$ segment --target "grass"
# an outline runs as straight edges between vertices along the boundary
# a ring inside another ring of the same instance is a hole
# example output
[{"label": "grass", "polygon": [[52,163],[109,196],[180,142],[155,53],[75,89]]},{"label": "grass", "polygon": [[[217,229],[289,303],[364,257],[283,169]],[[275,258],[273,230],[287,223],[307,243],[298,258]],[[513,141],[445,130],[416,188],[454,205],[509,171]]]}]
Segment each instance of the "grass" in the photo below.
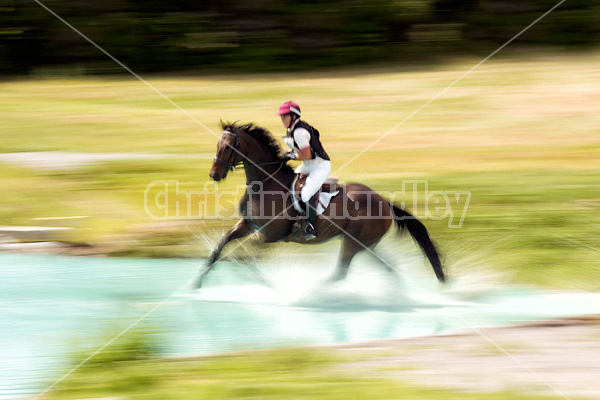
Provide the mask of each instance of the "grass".
[{"label": "grass", "polygon": [[[206,256],[195,247],[193,230],[230,227],[234,221],[191,220],[192,229],[150,219],[144,210],[143,193],[148,184],[156,180],[179,180],[180,190],[203,191],[216,145],[219,119],[252,121],[282,136],[282,128],[274,111],[282,101],[292,98],[302,105],[306,120],[318,127],[333,161],[333,171],[345,181],[360,181],[380,191],[400,191],[405,180],[428,180],[428,191],[470,191],[471,197],[461,228],[450,228],[447,220],[423,220],[444,253],[451,269],[467,256],[483,253],[494,267],[511,275],[513,281],[557,288],[600,290],[597,237],[600,220],[600,196],[596,186],[600,180],[600,138],[596,132],[600,122],[600,90],[599,53],[563,55],[536,55],[490,60],[409,119],[399,124],[480,60],[464,59],[417,70],[394,66],[353,69],[336,72],[239,76],[181,77],[149,76],[149,82],[214,132],[207,130],[135,79],[127,77],[25,79],[0,83],[0,106],[3,128],[0,134],[0,153],[53,150],[83,152],[152,153],[167,155],[164,159],[110,161],[74,169],[34,169],[3,162],[1,179],[0,217],[5,225],[41,224],[32,218],[89,215],[85,228],[71,240],[95,243],[131,239],[133,246],[115,251],[115,255],[160,256]],[[412,202],[412,191],[399,194],[414,211],[423,210],[425,190],[421,188],[418,202]],[[218,186],[222,190],[232,190],[245,181],[240,170]],[[387,132],[387,136],[354,160],[356,155]],[[478,269],[478,265],[464,265],[460,268]]]},{"label": "grass", "polygon": [[[344,399],[348,398],[373,399],[428,399],[462,400],[493,399],[553,399],[557,396],[539,396],[515,392],[485,393],[465,393],[436,389],[427,389],[375,375],[374,371],[365,372],[364,376],[341,371],[339,366],[349,358],[333,351],[303,348],[240,353],[200,358],[166,359],[156,358],[157,351],[156,343],[148,333],[140,332],[127,335],[78,369],[55,387],[52,391],[42,397],[47,400],[107,398],[132,399],[169,399],[176,400],[199,399]],[[73,364],[77,365],[87,354],[74,357]],[[402,373],[397,367],[394,373]]]}]

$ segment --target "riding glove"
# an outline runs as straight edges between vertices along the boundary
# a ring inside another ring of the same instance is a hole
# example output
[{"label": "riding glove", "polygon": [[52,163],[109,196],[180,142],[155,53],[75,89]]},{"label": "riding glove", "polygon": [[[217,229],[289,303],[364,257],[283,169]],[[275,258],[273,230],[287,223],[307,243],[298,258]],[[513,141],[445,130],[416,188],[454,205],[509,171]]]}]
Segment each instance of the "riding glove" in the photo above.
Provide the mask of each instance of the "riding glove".
[{"label": "riding glove", "polygon": [[294,153],[290,152],[285,152],[281,158],[283,161],[296,160],[296,155]]}]

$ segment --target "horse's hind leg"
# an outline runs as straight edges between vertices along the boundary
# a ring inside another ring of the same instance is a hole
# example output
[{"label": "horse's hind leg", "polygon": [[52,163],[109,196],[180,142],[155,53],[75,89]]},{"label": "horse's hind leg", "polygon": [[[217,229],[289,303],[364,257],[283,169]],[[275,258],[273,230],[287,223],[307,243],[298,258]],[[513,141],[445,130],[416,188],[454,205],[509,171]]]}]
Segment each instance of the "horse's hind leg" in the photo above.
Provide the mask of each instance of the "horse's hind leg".
[{"label": "horse's hind leg", "polygon": [[396,278],[399,277],[399,272],[393,265],[390,261],[381,255],[381,253],[373,251],[371,255],[376,262],[385,269],[386,272],[392,275]]},{"label": "horse's hind leg", "polygon": [[363,246],[352,239],[353,238],[344,237],[342,244],[340,255],[339,259],[338,264],[334,273],[326,282],[333,282],[345,279],[347,275],[350,263],[353,258],[359,251],[364,250]]},{"label": "horse's hind leg", "polygon": [[250,234],[254,231],[250,225],[245,219],[241,219],[227,232],[221,237],[217,246],[210,255],[208,264],[204,268],[197,279],[195,285],[196,288],[201,288],[203,278],[208,274],[219,257],[226,244],[233,240],[242,238]]}]

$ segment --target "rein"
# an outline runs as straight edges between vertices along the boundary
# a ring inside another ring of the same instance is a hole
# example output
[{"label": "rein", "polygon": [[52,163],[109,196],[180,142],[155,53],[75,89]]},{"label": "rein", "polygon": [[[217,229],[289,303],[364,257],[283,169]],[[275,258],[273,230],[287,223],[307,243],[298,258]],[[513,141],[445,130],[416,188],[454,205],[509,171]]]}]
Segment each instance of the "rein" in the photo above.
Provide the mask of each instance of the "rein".
[{"label": "rein", "polygon": [[254,164],[259,166],[266,165],[281,164],[287,162],[283,160],[277,160],[279,161],[269,162]]},{"label": "rein", "polygon": [[[271,179],[280,171],[284,164],[282,162],[278,169],[273,173],[267,176],[267,178],[262,181],[263,183],[267,182]],[[258,164],[261,165],[265,165],[263,164]],[[271,162],[270,164],[272,164]]]},{"label": "rein", "polygon": [[[243,164],[243,161],[238,161],[233,164],[229,161],[225,161],[215,156],[214,161],[216,162],[225,165],[229,171],[233,171],[236,168],[241,164]],[[282,160],[277,161],[261,163],[253,163],[253,165],[260,166],[279,164],[283,165],[286,161]]]}]

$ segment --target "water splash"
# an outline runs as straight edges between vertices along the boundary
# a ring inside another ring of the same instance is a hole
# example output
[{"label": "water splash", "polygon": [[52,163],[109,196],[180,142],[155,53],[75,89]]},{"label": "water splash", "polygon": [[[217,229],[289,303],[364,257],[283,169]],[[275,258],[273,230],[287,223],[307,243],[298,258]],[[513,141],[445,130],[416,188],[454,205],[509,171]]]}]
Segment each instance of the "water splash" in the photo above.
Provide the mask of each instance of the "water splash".
[{"label": "water splash", "polygon": [[[339,241],[316,246],[302,246],[290,244],[256,245],[244,246],[242,255],[230,254],[228,259],[218,262],[218,266],[207,276],[203,288],[194,295],[196,299],[206,301],[237,302],[322,309],[404,311],[418,307],[436,307],[463,304],[442,291],[427,261],[410,240],[399,240],[396,236],[385,238],[376,250],[377,256],[364,252],[357,255],[352,262],[346,280],[325,284],[326,279],[334,273],[339,249]],[[271,287],[267,287],[257,282],[256,276],[262,277],[269,282]],[[386,264],[396,272],[390,273],[381,263]]]}]

